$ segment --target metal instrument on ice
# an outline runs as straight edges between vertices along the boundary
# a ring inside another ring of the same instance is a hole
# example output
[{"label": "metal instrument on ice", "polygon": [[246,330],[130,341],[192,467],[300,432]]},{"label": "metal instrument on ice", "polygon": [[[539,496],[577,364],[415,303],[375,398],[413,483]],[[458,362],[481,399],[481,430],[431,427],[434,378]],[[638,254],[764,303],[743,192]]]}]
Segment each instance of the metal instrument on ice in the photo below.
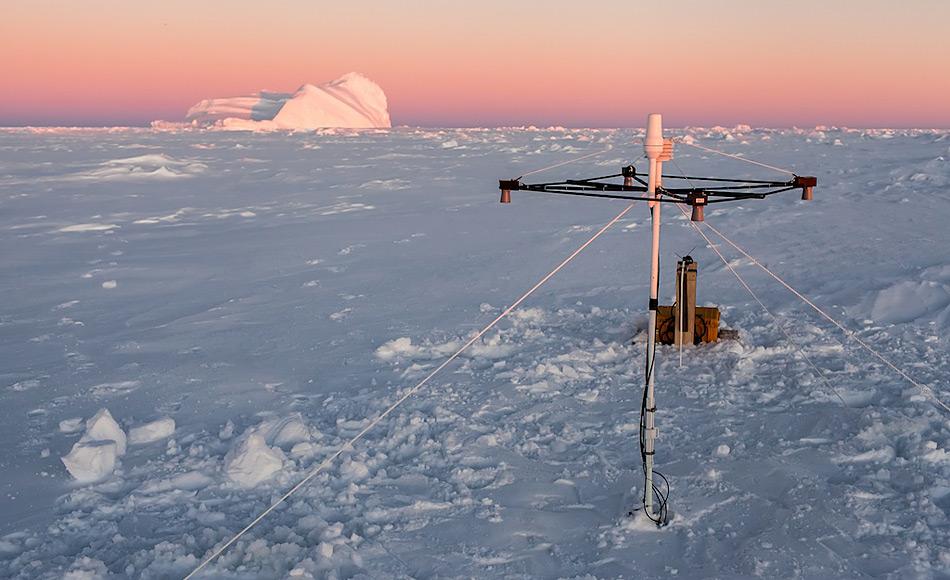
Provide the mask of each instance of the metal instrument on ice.
[{"label": "metal instrument on ice", "polygon": [[[691,220],[700,222],[705,220],[705,208],[711,204],[761,199],[784,192],[801,189],[802,200],[811,200],[818,179],[813,176],[802,176],[760,163],[740,158],[745,161],[790,174],[792,179],[781,181],[663,174],[663,163],[673,159],[674,140],[663,138],[661,114],[649,114],[644,142],[644,155],[648,161],[648,171],[643,175],[633,164],[622,167],[619,173],[589,178],[537,183],[524,183],[521,177],[499,181],[500,203],[511,203],[512,191],[536,192],[633,201],[647,201],[652,217],[652,238],[649,310],[644,386],[640,417],[640,450],[644,473],[643,514],[658,525],[665,525],[669,520],[668,504],[669,484],[665,477],[654,469],[655,442],[657,431],[655,424],[655,362],[657,335],[659,276],[659,247],[662,204],[668,203],[686,205],[691,208]],[[686,322],[691,319],[678,316],[674,339],[677,344],[692,342],[695,330]],[[662,182],[666,179],[682,181],[686,184],[670,188]],[[665,489],[661,489],[655,482],[654,474],[663,480]],[[683,264],[684,274],[689,277],[689,264]],[[719,152],[696,145],[696,147],[715,153]],[[622,183],[611,181],[622,177]]]}]

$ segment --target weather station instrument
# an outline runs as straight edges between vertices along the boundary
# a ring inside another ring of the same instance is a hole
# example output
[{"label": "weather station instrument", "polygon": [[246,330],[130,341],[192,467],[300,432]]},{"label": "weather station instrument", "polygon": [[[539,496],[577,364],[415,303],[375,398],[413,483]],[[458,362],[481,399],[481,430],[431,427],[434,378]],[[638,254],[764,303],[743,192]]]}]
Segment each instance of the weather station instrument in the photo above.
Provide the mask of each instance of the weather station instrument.
[{"label": "weather station instrument", "polygon": [[[644,477],[642,500],[642,513],[659,526],[669,523],[669,481],[655,469],[656,413],[656,375],[655,371],[658,309],[661,209],[664,204],[678,204],[682,212],[689,206],[691,222],[705,221],[705,208],[710,205],[730,202],[765,199],[769,196],[800,189],[802,201],[812,200],[817,177],[800,175],[732,155],[725,155],[790,174],[791,180],[763,180],[721,177],[690,176],[663,173],[663,163],[673,159],[674,141],[663,137],[662,118],[660,114],[649,114],[647,120],[643,157],[648,160],[648,171],[641,174],[633,164],[622,167],[619,173],[588,178],[536,183],[523,182],[521,177],[499,181],[502,204],[512,203],[512,192],[518,191],[647,202],[652,218],[651,272],[648,308],[649,314],[645,358],[645,381],[640,412],[639,444]],[[665,180],[676,180],[677,186],[666,186]],[[695,146],[716,153],[720,152]]]}]

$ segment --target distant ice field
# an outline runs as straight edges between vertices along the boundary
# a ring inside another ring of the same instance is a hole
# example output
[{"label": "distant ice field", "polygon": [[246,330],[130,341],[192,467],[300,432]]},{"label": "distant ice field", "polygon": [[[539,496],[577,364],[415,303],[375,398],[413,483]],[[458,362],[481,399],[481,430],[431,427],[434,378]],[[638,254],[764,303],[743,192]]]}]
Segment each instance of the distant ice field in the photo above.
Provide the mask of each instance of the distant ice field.
[{"label": "distant ice field", "polygon": [[[133,130],[0,130],[0,513],[0,578],[180,578],[389,405],[622,209],[625,202],[514,192],[512,205],[499,205],[496,181],[613,146],[604,154],[524,179],[542,181],[613,173],[632,161],[645,171],[637,130],[400,128],[386,131],[328,131],[270,134]],[[641,203],[517,311],[207,569],[206,578],[755,578],[950,578],[950,416],[729,247],[718,246],[845,400],[832,393],[676,209],[664,207],[661,247],[661,303],[672,304],[675,260],[688,253],[699,262],[699,303],[717,306],[741,338],[679,352],[662,346],[657,354],[657,468],[671,480],[673,523],[657,531],[624,516],[639,504],[641,476],[637,441],[649,277],[650,213]],[[755,129],[739,127],[671,131],[709,147],[819,177],[814,202],[801,202],[797,193],[708,207],[705,218],[950,405],[950,132],[937,130]],[[781,174],[680,145],[667,173],[783,179]]]}]

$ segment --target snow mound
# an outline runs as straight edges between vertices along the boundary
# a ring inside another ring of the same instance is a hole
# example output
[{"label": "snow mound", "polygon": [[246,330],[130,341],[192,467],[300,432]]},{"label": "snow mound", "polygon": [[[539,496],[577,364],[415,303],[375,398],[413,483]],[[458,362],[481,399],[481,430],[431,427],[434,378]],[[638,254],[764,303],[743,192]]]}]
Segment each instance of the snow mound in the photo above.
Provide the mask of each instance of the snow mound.
[{"label": "snow mound", "polygon": [[251,432],[232,449],[225,458],[225,472],[230,479],[239,485],[246,488],[254,487],[270,478],[282,468],[285,456],[279,448],[268,446],[264,436],[255,432]]},{"label": "snow mound", "polygon": [[81,441],[113,441],[115,442],[118,455],[124,455],[126,451],[127,441],[126,435],[108,410],[104,408],[98,411],[95,415],[86,422],[86,430]]},{"label": "snow mound", "polygon": [[386,95],[376,83],[359,73],[349,73],[336,80],[319,85],[305,84],[293,93],[262,92],[245,96],[205,99],[191,107],[187,113],[186,120],[198,125],[233,130],[275,130],[331,128],[391,128]]},{"label": "snow mound", "polygon": [[903,323],[910,322],[928,314],[941,310],[950,304],[950,292],[946,286],[938,282],[932,281],[903,281],[884,289],[879,292],[872,307],[871,316],[876,321],[886,323]]},{"label": "snow mound", "polygon": [[301,448],[294,454],[293,449],[300,445],[309,443],[314,436],[321,437],[319,433],[314,433],[305,423],[300,413],[293,413],[288,416],[268,419],[246,430],[225,458],[225,471],[230,479],[241,486],[248,488],[253,487],[270,478],[283,468],[286,456],[283,450],[291,448],[291,454],[296,456],[308,454]]},{"label": "snow mound", "polygon": [[174,433],[176,426],[174,419],[167,417],[130,429],[128,439],[130,444],[145,444],[161,440],[170,436]]},{"label": "snow mound", "polygon": [[118,225],[112,224],[90,223],[84,223],[80,224],[75,224],[59,228],[57,231],[65,233],[77,233],[91,232],[110,231],[119,227]]},{"label": "snow mound", "polygon": [[284,448],[298,444],[308,442],[311,438],[311,434],[310,430],[298,415],[280,420],[270,428],[269,433],[273,435],[268,439],[273,445]]},{"label": "snow mound", "polygon": [[[147,154],[138,156],[108,160],[100,164],[97,168],[70,175],[72,179],[88,179],[118,181],[133,181],[170,180],[191,177],[201,173],[207,169],[207,165],[194,160],[179,159],[163,154]],[[89,231],[87,230],[69,230],[73,231]]]},{"label": "snow mound", "polygon": [[90,483],[100,480],[114,472],[117,455],[118,457],[117,445],[115,441],[81,441],[74,445],[70,453],[61,459],[70,475],[80,483]]},{"label": "snow mound", "polygon": [[95,482],[109,475],[114,471],[117,457],[125,453],[127,444],[126,435],[107,409],[102,409],[87,421],[85,433],[68,454],[61,459],[67,470],[77,481],[84,483]]},{"label": "snow mound", "polygon": [[417,354],[420,349],[413,345],[410,337],[401,337],[387,342],[376,349],[375,354],[380,360],[387,361],[403,356],[411,356]]},{"label": "snow mound", "polygon": [[59,422],[59,430],[63,433],[69,434],[78,432],[82,427],[82,420],[81,416],[76,418],[71,418],[63,420]]},{"label": "snow mound", "polygon": [[100,560],[88,557],[89,556],[83,556],[73,563],[68,571],[62,576],[63,580],[97,580],[109,577],[109,571],[105,564]]}]

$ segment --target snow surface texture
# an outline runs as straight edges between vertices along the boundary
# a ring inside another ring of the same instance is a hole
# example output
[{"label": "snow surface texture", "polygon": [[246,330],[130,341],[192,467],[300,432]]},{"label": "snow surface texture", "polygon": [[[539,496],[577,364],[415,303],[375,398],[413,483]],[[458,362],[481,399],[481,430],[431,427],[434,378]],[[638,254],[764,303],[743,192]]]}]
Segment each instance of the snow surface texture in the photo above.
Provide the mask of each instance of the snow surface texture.
[{"label": "snow surface texture", "polygon": [[190,108],[185,120],[203,126],[215,126],[223,129],[264,131],[273,130],[330,128],[391,128],[386,95],[376,83],[359,73],[349,73],[335,80],[321,85],[304,84],[294,93],[262,92],[247,96],[206,99]]},{"label": "snow surface texture", "polygon": [[[553,179],[610,173],[641,155],[637,131],[583,130],[404,130],[382,131],[327,130],[307,134],[188,132],[11,130],[0,132],[0,252],[3,451],[0,478],[0,578],[180,578],[383,409],[621,209],[622,202],[514,193],[511,206],[499,205],[495,180],[614,145],[610,153],[536,176]],[[771,309],[778,313],[847,402],[846,407],[816,379],[777,329],[673,208],[664,208],[661,302],[672,303],[675,256],[690,253],[699,261],[699,302],[721,306],[725,324],[740,331],[741,340],[688,349],[681,368],[675,348],[658,349],[658,469],[671,478],[674,521],[662,531],[636,526],[623,515],[638,503],[641,477],[636,437],[641,384],[649,251],[649,212],[642,204],[580,256],[504,323],[222,556],[204,578],[599,577],[941,578],[950,567],[950,425],[931,403],[730,249],[721,247]],[[948,401],[950,392],[949,133],[936,131],[754,130],[739,128],[688,131],[697,142],[819,176],[814,202],[802,203],[796,194],[708,208],[708,219]],[[130,439],[126,455],[103,453],[96,483],[76,483],[60,461],[86,433],[86,421],[105,406]],[[761,169],[679,146],[676,163],[697,174],[774,177]],[[120,164],[131,169],[119,179],[76,178]],[[138,178],[162,165],[182,176]]]}]

